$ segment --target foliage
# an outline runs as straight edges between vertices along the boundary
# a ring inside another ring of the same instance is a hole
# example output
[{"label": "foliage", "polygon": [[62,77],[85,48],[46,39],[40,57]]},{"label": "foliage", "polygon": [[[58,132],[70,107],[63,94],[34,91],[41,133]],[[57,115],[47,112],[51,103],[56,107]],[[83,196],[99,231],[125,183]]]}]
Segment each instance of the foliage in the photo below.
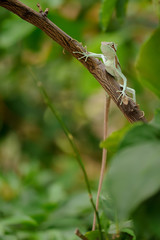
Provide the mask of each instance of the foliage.
[{"label": "foliage", "polygon": [[107,0],[103,0],[102,6],[101,17],[102,26],[104,27],[104,31],[106,29],[109,23],[109,21],[113,13],[113,11],[115,7],[117,0],[109,1]]},{"label": "foliage", "polygon": [[[125,221],[133,215],[133,219],[136,231],[137,231],[141,239],[150,239],[149,237],[159,238],[160,237],[158,229],[154,226],[153,222],[157,225],[160,221],[158,213],[158,208],[157,204],[159,197],[160,182],[159,178],[160,160],[159,162],[160,148],[160,125],[154,126],[151,124],[142,124],[137,126],[133,126],[124,137],[116,154],[112,159],[104,184],[104,192],[111,198],[112,206],[109,201],[108,202],[108,197],[103,197],[103,208],[108,218],[110,215],[106,213],[112,207],[112,213],[109,219],[119,225],[119,223]],[[150,206],[157,206],[156,211]],[[150,211],[154,211],[150,215]],[[120,231],[118,227],[117,231]]]},{"label": "foliage", "polygon": [[[43,99],[38,91],[28,67],[32,68],[38,80],[42,83],[61,115],[62,122],[66,124],[75,138],[93,190],[95,195],[100,166],[101,150],[98,146],[102,138],[103,104],[103,95],[101,87],[85,69],[67,53],[63,54],[61,47],[50,39],[40,30],[0,7],[0,134],[0,202],[1,206],[0,217],[0,239],[7,240],[46,240],[55,239],[59,240],[78,239],[73,233],[77,227],[84,233],[87,239],[94,240],[100,236],[98,231],[91,231],[93,213],[85,186],[83,177],[74,158],[72,150],[65,137],[59,124],[44,104]],[[49,18],[70,35],[87,46],[88,51],[99,52],[100,41],[113,41],[118,43],[118,55],[122,69],[128,80],[128,86],[136,89],[137,103],[141,106],[150,122],[145,124],[137,123],[131,127],[114,105],[111,106],[109,124],[110,137],[101,143],[99,147],[106,147],[109,153],[109,161],[108,170],[106,174],[101,197],[100,213],[104,239],[139,240],[159,240],[160,236],[159,179],[160,132],[159,87],[160,64],[159,55],[160,50],[159,45],[159,1],[139,0],[105,0],[101,3],[97,0],[60,0],[56,1],[46,0],[41,0],[40,3],[43,9],[49,7]],[[37,11],[36,1],[21,1]]]},{"label": "foliage", "polygon": [[104,0],[102,1],[101,12],[101,23],[104,31],[105,30],[106,30],[108,26],[114,11],[115,9],[116,11],[116,15],[119,20],[121,20],[125,17],[127,5],[128,4],[128,0],[114,0],[110,1],[108,0]]},{"label": "foliage", "polygon": [[159,28],[155,30],[152,35],[149,39],[142,47],[140,53],[139,58],[137,62],[137,68],[139,71],[139,77],[141,82],[142,80],[142,84],[146,85],[150,90],[151,88],[153,92],[160,97],[160,87],[158,73],[159,75],[160,57],[159,59],[160,51],[159,41],[160,35],[160,28]]},{"label": "foliage", "polygon": [[[59,176],[51,170],[42,168],[38,162],[20,163],[19,170],[19,175],[11,171],[7,173],[1,171],[1,184],[0,188],[1,194],[1,217],[0,215],[1,223],[1,232],[0,230],[1,239],[69,239],[75,239],[73,232],[77,226],[80,226],[84,231],[86,223],[91,223],[91,209],[87,193],[80,191],[70,194],[66,194],[70,192],[70,182],[73,182],[76,177],[74,173],[78,167],[75,168],[74,159],[69,158],[64,160],[68,162],[69,164],[66,170],[66,173]],[[65,159],[59,159],[61,162]]]}]

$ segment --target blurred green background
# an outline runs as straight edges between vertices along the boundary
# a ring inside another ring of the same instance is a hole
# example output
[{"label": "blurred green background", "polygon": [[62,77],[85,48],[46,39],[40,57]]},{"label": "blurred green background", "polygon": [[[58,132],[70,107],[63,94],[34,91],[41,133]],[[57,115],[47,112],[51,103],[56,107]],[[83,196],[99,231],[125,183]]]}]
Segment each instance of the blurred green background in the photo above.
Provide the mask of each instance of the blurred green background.
[{"label": "blurred green background", "polygon": [[[35,75],[37,80],[42,82],[57,109],[76,140],[77,145],[84,162],[93,190],[96,190],[100,170],[101,152],[99,145],[103,137],[103,115],[105,92],[99,84],[83,66],[67,52],[63,53],[63,48],[53,41],[40,30],[4,9],[0,7],[0,170],[0,203],[1,207],[0,214],[1,223],[0,232],[0,239],[6,240],[23,239],[74,239],[74,231],[77,226],[85,231],[91,229],[92,219],[92,213],[85,187],[83,176],[74,157],[71,149],[57,121],[46,107],[42,97],[36,85],[31,72]],[[160,102],[157,98],[160,94],[158,78],[160,62],[159,57],[160,50],[159,45],[160,34],[158,29],[159,19],[159,8],[158,1],[143,0],[117,1],[80,0],[41,0],[39,2],[44,10],[48,7],[49,11],[48,17],[63,30],[72,37],[87,46],[88,51],[99,53],[101,41],[112,41],[118,44],[118,55],[122,69],[128,80],[128,86],[136,90],[137,102],[145,113],[147,119],[151,121],[156,108],[160,106]],[[110,110],[109,125],[109,134],[115,131],[130,125],[113,102]],[[38,12],[37,1],[31,1],[21,1]],[[152,57],[148,54],[154,49]],[[109,160],[113,153],[109,152]]]}]

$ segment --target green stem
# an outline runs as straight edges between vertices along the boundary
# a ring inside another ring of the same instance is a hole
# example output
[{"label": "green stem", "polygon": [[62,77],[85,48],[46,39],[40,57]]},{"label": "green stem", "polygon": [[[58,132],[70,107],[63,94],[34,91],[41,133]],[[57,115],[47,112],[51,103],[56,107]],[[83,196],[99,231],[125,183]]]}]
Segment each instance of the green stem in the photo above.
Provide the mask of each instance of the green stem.
[{"label": "green stem", "polygon": [[48,95],[46,91],[40,82],[39,84],[38,82],[38,86],[43,96],[44,100],[46,104],[50,109],[51,111],[54,115],[58,121],[62,128],[72,148],[76,158],[83,173],[89,196],[90,201],[94,210],[94,211],[96,214],[97,221],[100,235],[100,239],[103,240],[102,230],[101,227],[99,215],[98,211],[96,209],[95,203],[94,203],[92,195],[91,189],[87,175],[86,171],[85,169],[81,158],[75,143],[73,139],[73,137],[70,133],[67,127],[61,118],[59,114],[56,110]]}]

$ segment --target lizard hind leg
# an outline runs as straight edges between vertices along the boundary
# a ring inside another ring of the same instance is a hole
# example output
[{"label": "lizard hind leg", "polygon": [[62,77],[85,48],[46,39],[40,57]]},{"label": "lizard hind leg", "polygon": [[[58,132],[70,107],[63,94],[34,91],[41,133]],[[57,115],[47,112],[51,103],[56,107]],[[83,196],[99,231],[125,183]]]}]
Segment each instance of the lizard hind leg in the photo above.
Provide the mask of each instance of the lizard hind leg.
[{"label": "lizard hind leg", "polygon": [[[116,91],[120,93],[120,94],[117,99],[117,101],[120,97],[121,99],[120,105],[122,105],[123,99],[128,95],[125,93],[125,89],[124,88],[121,90]],[[123,87],[123,85],[120,86]]]},{"label": "lizard hind leg", "polygon": [[121,70],[117,69],[116,74],[117,76],[116,77],[118,81],[119,79],[123,80],[123,84],[120,84],[120,85],[122,88],[122,90],[120,90],[116,91],[120,93],[120,94],[118,98],[118,100],[121,96],[121,101],[120,106],[122,104],[123,100],[124,97],[127,96],[125,90],[126,92],[127,86],[127,80],[123,73],[122,74]]},{"label": "lizard hind leg", "polygon": [[[126,91],[125,92],[131,93],[132,94],[132,99],[133,99],[133,101],[136,103],[136,93],[135,93],[135,90],[129,87],[126,87]],[[123,85],[120,84],[120,86],[123,88]],[[121,92],[121,91],[118,91],[118,92]],[[118,98],[120,97],[122,94]],[[125,94],[126,96],[128,96]],[[122,90],[122,91],[124,91]],[[123,96],[122,97],[123,97]]]},{"label": "lizard hind leg", "polygon": [[126,93],[127,92],[132,94],[132,98],[135,103],[136,103],[136,93],[134,89],[127,87],[126,89]]},{"label": "lizard hind leg", "polygon": [[121,84],[120,83],[120,87],[122,87],[122,90],[118,90],[116,91],[120,93],[120,94],[117,99],[121,98],[120,106],[122,103],[124,98],[127,97],[126,91],[127,89],[127,87]]}]

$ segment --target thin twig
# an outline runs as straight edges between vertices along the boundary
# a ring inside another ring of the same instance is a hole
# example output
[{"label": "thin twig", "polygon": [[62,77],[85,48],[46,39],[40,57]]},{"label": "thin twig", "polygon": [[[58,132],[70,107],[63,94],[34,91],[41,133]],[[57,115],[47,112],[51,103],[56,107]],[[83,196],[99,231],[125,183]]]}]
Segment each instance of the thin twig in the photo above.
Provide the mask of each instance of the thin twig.
[{"label": "thin twig", "polygon": [[94,202],[93,199],[91,189],[88,178],[86,171],[81,158],[78,150],[75,143],[72,135],[69,131],[67,127],[61,118],[59,114],[56,110],[48,95],[46,91],[42,85],[41,83],[39,84],[38,85],[40,90],[44,98],[44,100],[46,104],[50,109],[51,111],[57,119],[61,126],[74,152],[76,158],[83,173],[85,181],[89,195],[89,198],[93,208],[96,215],[97,220],[98,224],[98,228],[100,233],[100,239],[103,240],[102,232],[99,215]]},{"label": "thin twig", "polygon": [[[106,165],[107,155],[107,149],[103,148],[102,153],[102,158],[101,169],[99,181],[97,196],[96,203],[96,209],[98,212],[99,202],[99,198],[102,186],[103,179]],[[110,104],[111,99],[109,95],[108,97],[107,94],[105,98],[104,115],[104,124],[103,139],[105,140],[107,138],[108,130],[108,119]],[[93,231],[95,230],[96,222],[96,215],[94,212],[94,216],[92,229]]]},{"label": "thin twig", "polygon": [[80,239],[84,240],[88,240],[89,239],[85,237],[79,230],[80,229],[76,229],[75,233]]},{"label": "thin twig", "polygon": [[28,67],[29,70],[35,82],[39,88],[40,91],[43,97],[44,101],[51,111],[56,118],[64,132],[71,146],[78,163],[83,173],[87,189],[89,196],[90,201],[94,211],[96,214],[97,221],[98,223],[98,227],[99,231],[100,239],[103,240],[101,225],[98,211],[96,210],[96,206],[93,200],[91,189],[88,177],[80,155],[76,145],[74,141],[74,139],[68,128],[62,119],[60,115],[57,111],[47,93],[45,89],[40,81],[37,81],[37,78],[30,67]]},{"label": "thin twig", "polygon": [[43,13],[43,11],[39,3],[37,3],[37,6],[39,9],[40,14],[44,17],[47,17],[49,9],[47,7]]},{"label": "thin twig", "polygon": [[[96,210],[96,206],[93,200],[91,189],[87,174],[80,155],[75,143],[72,135],[69,131],[66,125],[62,119],[60,115],[55,108],[53,104],[41,82],[38,82],[37,84],[44,99],[44,101],[51,111],[58,121],[66,136],[72,148],[76,159],[83,173],[85,181],[89,196],[90,201],[94,211],[96,214],[97,221],[98,223],[99,235],[101,240],[103,240],[101,225],[98,211]],[[37,82],[36,76],[34,74],[30,68],[29,69],[30,71],[34,80]]]}]

